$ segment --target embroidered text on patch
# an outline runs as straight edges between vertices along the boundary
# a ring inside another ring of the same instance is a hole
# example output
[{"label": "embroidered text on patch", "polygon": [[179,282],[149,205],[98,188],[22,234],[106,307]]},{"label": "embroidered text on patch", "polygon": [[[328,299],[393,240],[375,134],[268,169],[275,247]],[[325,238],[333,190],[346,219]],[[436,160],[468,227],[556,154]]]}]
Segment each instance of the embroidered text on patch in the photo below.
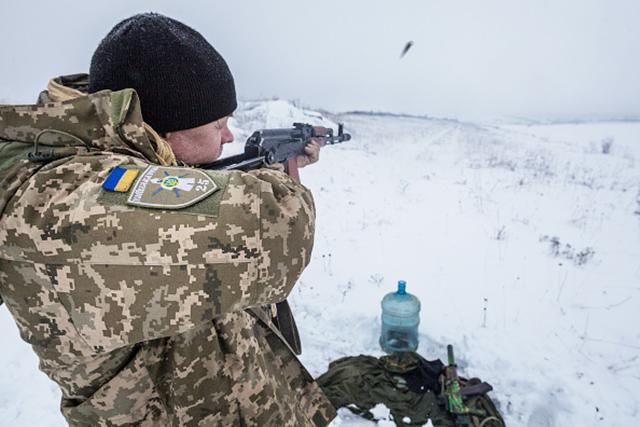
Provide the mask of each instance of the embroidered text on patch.
[{"label": "embroidered text on patch", "polygon": [[192,205],[215,192],[218,188],[214,181],[205,173],[196,169],[175,167],[148,166],[138,179],[130,193],[127,203],[131,205],[154,208],[167,209],[181,209]]}]

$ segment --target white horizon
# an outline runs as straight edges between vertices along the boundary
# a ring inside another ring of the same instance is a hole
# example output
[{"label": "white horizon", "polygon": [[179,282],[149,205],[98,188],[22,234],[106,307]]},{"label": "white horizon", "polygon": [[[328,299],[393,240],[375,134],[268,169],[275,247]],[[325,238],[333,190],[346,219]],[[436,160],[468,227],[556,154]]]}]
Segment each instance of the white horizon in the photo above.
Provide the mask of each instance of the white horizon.
[{"label": "white horizon", "polygon": [[[123,0],[94,4],[86,10],[78,0],[64,0],[54,3],[29,4],[4,1],[2,7],[5,20],[0,30],[4,42],[0,67],[0,101],[7,103],[31,103],[52,76],[88,71],[89,60],[97,44],[116,23],[138,12],[153,11],[171,16],[199,30],[226,59],[235,76],[239,98],[244,100],[276,97],[297,101],[302,105],[334,111],[377,111],[444,117],[520,117],[563,120],[572,119],[640,119],[640,61],[635,54],[640,36],[640,2],[629,0],[580,0],[512,2],[505,0],[439,2],[408,0],[400,5],[377,0],[367,1],[308,3],[303,6],[292,0],[235,3],[192,1],[187,6],[166,0],[127,2]],[[410,39],[414,44],[404,57],[399,58],[403,47]]]}]

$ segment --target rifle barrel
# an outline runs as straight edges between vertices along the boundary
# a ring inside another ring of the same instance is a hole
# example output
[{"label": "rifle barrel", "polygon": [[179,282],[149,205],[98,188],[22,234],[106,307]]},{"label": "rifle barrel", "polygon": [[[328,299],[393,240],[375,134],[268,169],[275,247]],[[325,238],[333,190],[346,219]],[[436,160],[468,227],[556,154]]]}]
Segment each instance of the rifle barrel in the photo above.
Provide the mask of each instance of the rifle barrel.
[{"label": "rifle barrel", "polygon": [[451,366],[455,366],[455,360],[454,356],[453,347],[450,343],[448,346],[447,344],[448,363]]}]

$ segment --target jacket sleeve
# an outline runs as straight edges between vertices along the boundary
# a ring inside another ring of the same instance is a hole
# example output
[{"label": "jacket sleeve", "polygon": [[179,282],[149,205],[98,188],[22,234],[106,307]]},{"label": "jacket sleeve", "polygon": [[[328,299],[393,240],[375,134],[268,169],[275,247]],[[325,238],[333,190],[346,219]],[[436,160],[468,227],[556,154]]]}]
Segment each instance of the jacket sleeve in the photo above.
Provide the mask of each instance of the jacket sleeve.
[{"label": "jacket sleeve", "polygon": [[[118,202],[117,195],[107,194],[98,186],[105,176],[80,184],[64,177],[64,170],[59,169],[39,175],[21,198],[26,206],[15,210],[22,217],[25,234],[31,241],[22,254],[37,266],[43,286],[54,289],[56,297],[69,313],[74,328],[95,351],[101,352],[147,340],[178,334],[226,313],[284,300],[310,259],[314,232],[314,206],[310,192],[277,169],[262,169],[246,173],[237,171],[211,173],[221,189],[192,209],[168,210],[141,208]],[[67,186],[74,189],[67,192],[61,191]],[[48,200],[34,205],[35,200]]]}]

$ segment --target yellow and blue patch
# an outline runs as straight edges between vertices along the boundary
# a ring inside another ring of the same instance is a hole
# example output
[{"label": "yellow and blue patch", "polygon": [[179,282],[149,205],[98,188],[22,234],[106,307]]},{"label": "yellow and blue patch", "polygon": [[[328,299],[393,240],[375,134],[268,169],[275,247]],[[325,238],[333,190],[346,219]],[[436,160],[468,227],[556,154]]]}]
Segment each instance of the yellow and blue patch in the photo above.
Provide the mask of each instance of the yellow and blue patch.
[{"label": "yellow and blue patch", "polygon": [[122,167],[116,167],[111,172],[101,186],[106,190],[116,192],[127,192],[135,180],[139,173],[139,169],[129,169]]}]

